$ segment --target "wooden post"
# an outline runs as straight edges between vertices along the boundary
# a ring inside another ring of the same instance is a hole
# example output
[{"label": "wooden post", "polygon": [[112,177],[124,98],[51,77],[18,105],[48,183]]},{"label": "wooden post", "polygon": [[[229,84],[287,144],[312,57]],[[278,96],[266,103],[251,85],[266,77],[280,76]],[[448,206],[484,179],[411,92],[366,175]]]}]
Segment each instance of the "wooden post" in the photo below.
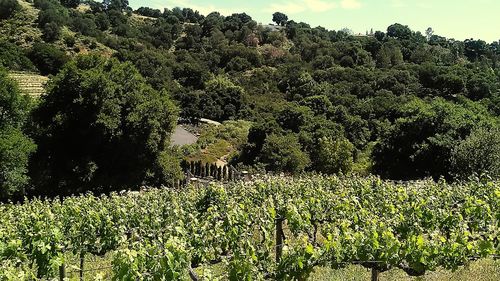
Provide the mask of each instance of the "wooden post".
[{"label": "wooden post", "polygon": [[223,174],[222,176],[224,181],[228,180],[228,170],[227,165],[224,165],[223,168],[222,174]]},{"label": "wooden post", "polygon": [[198,178],[202,177],[202,170],[201,172],[202,168],[202,164],[201,160],[197,162],[197,177],[200,177]]},{"label": "wooden post", "polygon": [[234,167],[230,166],[228,168],[228,181],[233,181],[233,168]]},{"label": "wooden post", "polygon": [[60,281],[64,281],[66,277],[66,271],[64,263],[59,267],[59,277]]},{"label": "wooden post", "polygon": [[211,166],[211,170],[212,174],[211,176],[215,179],[216,179],[217,169],[217,168],[216,164],[212,164]]},{"label": "wooden post", "polygon": [[218,167],[217,172],[217,180],[221,181],[222,179],[222,167]]},{"label": "wooden post", "polygon": [[377,269],[376,268],[372,268],[371,273],[371,281],[379,281],[380,273],[381,272]]},{"label": "wooden post", "polygon": [[83,281],[84,280],[83,276],[84,270],[84,260],[85,254],[82,252],[81,251],[80,258],[80,281]]},{"label": "wooden post", "polygon": [[283,244],[283,227],[282,222],[283,224],[283,219],[281,218],[277,218],[275,219],[276,223],[276,234],[275,232],[276,240],[276,262],[278,265],[280,261],[282,256]]}]

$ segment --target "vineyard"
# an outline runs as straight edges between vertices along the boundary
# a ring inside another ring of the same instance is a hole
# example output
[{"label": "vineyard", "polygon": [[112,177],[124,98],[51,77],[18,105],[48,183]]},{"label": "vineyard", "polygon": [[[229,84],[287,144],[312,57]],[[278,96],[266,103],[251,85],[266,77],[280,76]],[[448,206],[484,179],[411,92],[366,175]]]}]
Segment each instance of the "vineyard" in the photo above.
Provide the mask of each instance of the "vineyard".
[{"label": "vineyard", "polygon": [[[237,182],[226,185],[215,184],[202,188],[188,187],[180,189],[153,189],[139,193],[117,194],[99,197],[88,195],[57,200],[35,200],[21,204],[0,204],[0,280],[22,280],[63,278],[70,267],[70,257],[107,256],[111,258],[110,271],[114,280],[306,280],[315,267],[339,269],[356,263],[372,269],[372,279],[376,281],[381,273],[392,268],[400,268],[413,277],[441,268],[453,270],[480,258],[497,258],[500,250],[500,182],[471,182],[460,184],[426,181],[403,183],[383,181],[376,177],[356,178],[310,176],[302,178],[267,178],[251,182]],[[216,264],[223,268],[219,276],[205,268]]]},{"label": "vineyard", "polygon": [[17,82],[22,93],[27,94],[33,97],[38,97],[45,92],[45,85],[48,81],[48,77],[42,76],[37,74],[26,72],[9,72],[9,77],[13,79]]}]

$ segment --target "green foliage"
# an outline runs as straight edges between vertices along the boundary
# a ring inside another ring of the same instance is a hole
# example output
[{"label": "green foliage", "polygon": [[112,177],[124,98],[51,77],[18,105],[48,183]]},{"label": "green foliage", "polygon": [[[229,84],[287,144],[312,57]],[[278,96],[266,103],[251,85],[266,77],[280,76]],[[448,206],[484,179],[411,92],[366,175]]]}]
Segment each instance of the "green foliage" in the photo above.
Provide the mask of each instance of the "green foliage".
[{"label": "green foliage", "polygon": [[340,173],[347,174],[352,171],[353,165],[353,157],[354,147],[346,138],[342,139],[334,140],[326,138],[319,139],[319,141],[316,153],[314,158],[312,162],[316,171],[322,172],[326,174],[335,174]]},{"label": "green foliage", "polygon": [[200,106],[202,109],[202,113],[203,117],[214,120],[220,121],[237,118],[242,105],[243,98],[245,94],[243,88],[237,86],[227,78],[220,76],[211,80],[206,83],[204,92],[200,97]]},{"label": "green foliage", "polygon": [[397,120],[389,132],[384,136],[375,148],[374,155],[375,164],[374,169],[386,177],[397,179],[419,178],[431,176],[435,178],[442,176],[450,177],[452,172],[451,159],[452,151],[461,139],[466,138],[474,128],[482,126],[491,126],[493,121],[479,108],[472,108],[467,105],[458,105],[441,99],[437,99],[428,104],[421,101],[412,102],[402,108],[402,117]]},{"label": "green foliage", "polygon": [[34,152],[36,147],[32,140],[27,137],[18,129],[8,127],[6,128],[0,129],[0,200],[4,200],[12,198],[14,196],[18,197],[25,193],[25,189],[29,181],[27,174],[28,157]]},{"label": "green foliage", "polygon": [[[223,185],[215,183],[204,188],[189,186],[182,189],[152,189],[137,193],[103,196],[87,195],[56,200],[36,199],[19,204],[0,204],[0,277],[48,279],[57,278],[58,266],[65,262],[68,267],[68,254],[80,254],[109,255],[112,260],[112,280],[187,280],[189,274],[199,273],[203,268],[203,277],[207,277],[205,268],[215,265],[222,270],[212,273],[212,279],[233,280],[305,280],[314,269],[319,267],[342,268],[354,263],[377,269],[399,268],[414,276],[439,269],[455,270],[460,266],[469,264],[471,259],[498,257],[500,247],[497,235],[499,227],[496,210],[500,207],[500,184],[494,181],[477,182],[473,181],[456,184],[428,181],[397,183],[376,178],[306,176],[298,178],[268,177],[251,182],[241,182]],[[283,245],[276,245],[276,229],[280,222],[286,228]],[[282,246],[282,254],[276,262],[277,246]]]},{"label": "green foliage", "polygon": [[62,0],[60,1],[62,5],[68,8],[77,8],[79,6],[80,2],[80,0]]},{"label": "green foliage", "polygon": [[240,148],[246,143],[250,127],[251,127],[252,123],[248,121],[242,120],[230,120],[222,122],[222,125],[216,126],[207,126],[201,133],[198,142],[203,148],[208,144],[212,143],[217,140],[221,139],[226,141],[235,147]]},{"label": "green foliage", "polygon": [[[74,31],[86,36],[97,36],[98,32],[97,31],[98,27],[97,26],[97,20],[91,15],[83,14],[75,12],[73,12],[71,16],[70,25]],[[105,23],[101,23],[104,24],[105,26]]]},{"label": "green foliage", "polygon": [[302,127],[311,122],[313,115],[310,108],[303,106],[298,106],[294,104],[289,104],[282,109],[276,119],[278,123],[284,130],[288,130],[292,132],[299,133]]},{"label": "green foliage", "polygon": [[136,249],[128,249],[119,250],[113,260],[113,270],[116,274],[113,276],[113,280],[132,280],[136,279],[147,280],[186,280],[189,263],[189,256],[182,241],[174,237],[169,239],[164,245],[153,244],[139,244],[135,246]]},{"label": "green foliage", "polygon": [[47,42],[53,42],[59,39],[61,35],[61,32],[60,27],[57,23],[53,22],[49,22],[51,23],[46,23],[44,27],[43,26],[42,35],[43,39]]},{"label": "green foliage", "polygon": [[251,122],[242,120],[228,120],[217,126],[211,125],[207,125],[202,128],[199,138],[196,143],[187,148],[183,147],[187,158],[191,161],[201,161],[204,163],[212,163],[224,158],[229,162],[231,159],[242,151],[247,141],[250,128],[253,124]]},{"label": "green foliage", "polygon": [[67,46],[71,48],[75,46],[76,41],[75,37],[71,35],[65,35],[63,38],[63,40],[66,45]]},{"label": "green foliage", "polygon": [[500,129],[497,127],[491,129],[481,128],[475,130],[465,139],[459,142],[452,152],[452,160],[453,170],[459,178],[465,179],[474,175],[479,176],[486,175],[495,178],[500,178]]},{"label": "green foliage", "polygon": [[407,26],[397,23],[396,24],[390,25],[387,29],[387,36],[388,36],[403,40],[406,39],[406,40],[411,38],[412,34],[412,33],[411,29]]},{"label": "green foliage", "polygon": [[12,70],[33,70],[34,67],[30,60],[27,58],[25,53],[23,49],[12,43],[0,39],[0,66],[2,66]]},{"label": "green foliage", "polygon": [[[164,161],[170,158],[164,153],[169,142],[169,136],[175,125],[177,118],[177,111],[166,92],[159,92],[151,88],[133,66],[129,63],[119,63],[116,59],[107,60],[94,56],[81,56],[66,66],[50,83],[47,94],[33,114],[34,123],[32,133],[39,147],[32,161],[31,172],[37,185],[36,193],[67,194],[89,190],[106,192],[127,186],[136,188],[150,180],[176,174],[175,167],[171,169]],[[167,166],[170,171],[163,171]]]},{"label": "green foliage", "polygon": [[[44,0],[38,5],[41,10],[39,13],[37,22],[38,22],[39,27],[45,27],[45,25],[49,23],[53,23],[61,27],[61,26],[66,24],[69,18],[68,10],[63,7],[58,1],[46,1]],[[36,2],[34,6],[37,6]]]},{"label": "green foliage", "polygon": [[104,7],[109,10],[116,10],[121,12],[126,9],[127,9],[129,4],[128,0],[104,0],[103,3]]},{"label": "green foliage", "polygon": [[104,13],[97,13],[95,17],[95,23],[98,29],[102,31],[107,31],[110,26],[110,22],[106,14]]},{"label": "green foliage", "polygon": [[28,183],[29,179],[27,173],[28,158],[35,148],[33,141],[23,134],[22,128],[30,109],[30,99],[26,96],[21,96],[14,82],[7,78],[6,74],[0,70],[0,200],[4,200],[9,199],[14,196],[19,196],[24,194],[24,190]]},{"label": "green foliage", "polygon": [[28,53],[28,56],[33,63],[39,70],[42,75],[56,74],[63,66],[69,59],[67,55],[62,51],[56,47],[50,44],[42,43],[35,43]]},{"label": "green foliage", "polygon": [[[1,22],[0,27],[4,38],[20,47],[5,46],[0,43],[0,64],[15,70],[33,69],[25,61],[23,53],[27,53],[43,75],[56,74],[67,60],[67,55],[79,52],[87,53],[89,48],[102,53],[105,57],[113,56],[124,62],[132,62],[149,84],[157,91],[169,90],[181,109],[181,118],[196,123],[199,118],[205,117],[220,121],[240,119],[251,121],[256,124],[238,160],[245,164],[262,166],[258,159],[267,136],[289,134],[297,138],[303,152],[313,156],[322,137],[334,140],[346,138],[354,146],[353,157],[358,165],[358,157],[363,153],[362,167],[371,167],[370,144],[385,143],[392,130],[400,125],[400,120],[410,118],[403,108],[419,97],[423,104],[430,105],[436,97],[472,108],[485,106],[479,110],[485,119],[498,119],[500,79],[500,46],[497,41],[489,44],[481,40],[454,40],[435,34],[431,28],[424,35],[398,23],[388,26],[387,32],[371,31],[369,36],[353,36],[349,29],[330,30],[291,20],[282,13],[276,12],[272,17],[278,26],[268,28],[261,26],[244,12],[225,16],[215,12],[205,16],[190,8],[175,8],[162,11],[145,7],[139,8],[134,16],[127,0],[107,0],[103,2],[89,2],[90,10],[70,9],[78,4],[79,0],[34,0],[34,5],[38,10],[23,5],[23,11]],[[450,148],[469,135],[470,129],[457,129],[460,133],[452,134],[437,132],[435,136],[447,138],[433,149],[447,152],[427,154],[427,143],[415,137],[408,138],[408,142],[393,142],[384,159],[391,160],[404,156],[415,155],[409,162],[419,159],[416,155],[438,155],[448,160],[434,161],[426,156],[416,162],[448,163],[424,166],[425,172],[400,173],[396,178],[405,179],[432,175],[449,177]],[[63,26],[83,39],[83,44],[72,44],[72,40],[59,41],[59,29]],[[215,155],[232,149],[227,142],[212,143]],[[386,177],[393,177],[391,165],[380,164],[375,171]],[[38,43],[41,31],[45,42],[54,41],[55,46]],[[447,124],[436,124],[431,126],[442,127],[442,131],[448,131]],[[306,169],[321,170],[313,164]],[[373,157],[381,161],[375,148]],[[445,122],[446,118],[437,118],[435,122]],[[65,49],[66,53],[57,50],[56,46]],[[36,25],[42,30],[32,31]],[[406,163],[398,160],[393,163]]]},{"label": "green foliage", "polygon": [[383,44],[377,56],[377,65],[380,67],[387,68],[392,66],[396,66],[403,63],[403,55],[400,48],[396,43],[392,42],[388,42]]},{"label": "green foliage", "polygon": [[12,16],[20,7],[17,0],[0,0],[0,20],[3,20],[8,18]]},{"label": "green foliage", "polygon": [[166,149],[160,152],[157,158],[156,166],[157,170],[153,178],[149,179],[149,183],[155,183],[161,185],[169,186],[171,183],[173,187],[176,181],[184,178],[184,172],[181,166],[182,156],[181,152],[173,148],[169,148],[171,149]]},{"label": "green foliage", "polygon": [[135,12],[140,15],[150,17],[158,18],[162,16],[162,12],[158,9],[154,9],[147,7],[139,7]]},{"label": "green foliage", "polygon": [[288,20],[288,16],[280,12],[275,12],[273,15],[273,22],[281,26],[287,25],[286,24]]},{"label": "green foliage", "polygon": [[297,137],[292,134],[283,135],[271,134],[265,140],[258,161],[264,164],[267,170],[281,172],[287,172],[294,173],[303,171],[310,163],[310,160],[308,154],[302,151],[300,143],[298,141]]},{"label": "green foliage", "polygon": [[[147,49],[141,52],[135,52],[126,50],[122,50],[116,55],[120,60],[132,62],[139,71],[155,89],[160,90],[172,84],[173,77],[172,76],[172,66],[174,62],[172,57],[166,55],[159,51]],[[197,104],[193,105],[197,107]]]}]

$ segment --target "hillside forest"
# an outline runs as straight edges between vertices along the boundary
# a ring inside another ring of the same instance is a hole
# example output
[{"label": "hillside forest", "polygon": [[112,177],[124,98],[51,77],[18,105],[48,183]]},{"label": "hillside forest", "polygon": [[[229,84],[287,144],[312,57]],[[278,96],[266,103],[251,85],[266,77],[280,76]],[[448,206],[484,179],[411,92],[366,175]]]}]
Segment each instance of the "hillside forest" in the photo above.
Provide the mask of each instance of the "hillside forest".
[{"label": "hillside forest", "polygon": [[[145,7],[133,11],[126,0],[105,0],[101,2],[73,0],[0,0],[0,200],[21,200],[26,196],[57,196],[91,192],[99,193],[150,186],[167,186],[184,176],[181,162],[211,150],[221,150],[230,164],[242,170],[293,175],[303,173],[376,175],[390,180],[410,180],[427,178],[460,181],[475,177],[500,178],[500,41],[490,43],[474,39],[459,41],[435,34],[431,28],[421,32],[398,22],[381,31],[368,30],[364,35],[355,35],[348,29],[330,30],[295,21],[279,11],[272,16],[273,24],[260,24],[244,13],[224,16],[217,12],[204,15],[189,8],[175,8],[162,11]],[[180,147],[171,145],[170,138],[178,122],[196,125],[201,117],[221,122],[219,127],[203,126],[200,138],[196,144]],[[28,95],[20,89],[12,74],[21,72],[48,76],[45,93],[38,97]]]}]

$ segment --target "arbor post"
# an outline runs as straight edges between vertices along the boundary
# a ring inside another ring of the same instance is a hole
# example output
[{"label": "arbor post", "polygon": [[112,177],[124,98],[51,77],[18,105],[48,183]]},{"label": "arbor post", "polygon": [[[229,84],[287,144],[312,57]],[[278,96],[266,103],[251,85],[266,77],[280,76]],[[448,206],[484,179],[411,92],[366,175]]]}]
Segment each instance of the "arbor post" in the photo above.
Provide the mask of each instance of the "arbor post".
[{"label": "arbor post", "polygon": [[63,262],[63,264],[59,266],[59,279],[60,281],[64,281],[66,277],[66,272],[65,265]]},{"label": "arbor post", "polygon": [[85,255],[84,252],[81,252],[80,255],[80,281],[83,281],[84,279],[84,259]]},{"label": "arbor post", "polygon": [[278,265],[280,261],[282,256],[283,244],[283,227],[282,222],[283,224],[283,219],[281,218],[276,218],[276,234],[275,232],[276,240],[276,262]]},{"label": "arbor post", "polygon": [[377,269],[376,268],[372,268],[371,273],[371,281],[379,281],[380,273],[381,272]]}]

